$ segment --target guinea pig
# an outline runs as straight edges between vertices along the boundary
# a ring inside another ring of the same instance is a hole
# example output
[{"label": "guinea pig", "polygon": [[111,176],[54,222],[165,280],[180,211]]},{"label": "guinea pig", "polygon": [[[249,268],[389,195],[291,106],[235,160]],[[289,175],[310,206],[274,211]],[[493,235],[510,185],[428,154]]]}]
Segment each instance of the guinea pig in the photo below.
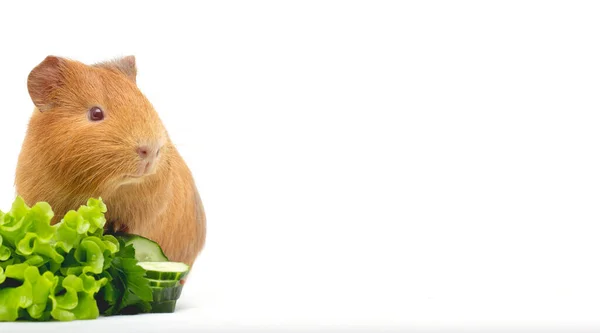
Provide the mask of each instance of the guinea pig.
[{"label": "guinea pig", "polygon": [[30,72],[27,81],[28,92],[35,106],[29,122],[17,163],[14,190],[30,205],[40,201],[48,202],[54,210],[53,224],[61,220],[66,212],[86,203],[88,199],[101,197],[107,206],[106,223],[114,231],[141,235],[157,242],[171,261],[183,262],[192,265],[204,247],[206,231],[206,219],[203,205],[190,170],[169,137],[168,133],[153,106],[137,86],[136,79],[137,71],[135,57],[131,56],[89,65],[78,61],[49,55]]}]

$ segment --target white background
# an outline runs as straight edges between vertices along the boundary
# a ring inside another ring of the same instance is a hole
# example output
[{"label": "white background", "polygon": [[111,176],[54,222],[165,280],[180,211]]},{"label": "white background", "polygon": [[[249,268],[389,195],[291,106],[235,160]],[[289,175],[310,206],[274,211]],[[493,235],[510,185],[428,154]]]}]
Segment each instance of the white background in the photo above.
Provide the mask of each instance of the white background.
[{"label": "white background", "polygon": [[[6,210],[13,199],[14,168],[32,105],[26,90],[26,76],[47,54],[59,55],[90,63],[132,53],[137,56],[139,86],[154,104],[196,178],[207,212],[209,238],[174,314],[101,319],[93,323],[43,324],[48,331],[131,328],[149,331],[276,329],[488,329],[554,329],[568,331],[600,327],[600,129],[600,7],[596,3],[579,1],[345,1],[79,2],[39,1],[0,4],[0,77],[1,117],[0,206]],[[16,332],[41,328],[21,323],[5,327]]]}]

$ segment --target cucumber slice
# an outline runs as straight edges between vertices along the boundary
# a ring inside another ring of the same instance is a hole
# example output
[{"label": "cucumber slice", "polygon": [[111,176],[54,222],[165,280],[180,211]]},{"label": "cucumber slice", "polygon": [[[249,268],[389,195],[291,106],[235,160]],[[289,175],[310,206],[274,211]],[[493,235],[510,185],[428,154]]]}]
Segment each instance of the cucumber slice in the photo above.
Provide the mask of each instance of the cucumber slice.
[{"label": "cucumber slice", "polygon": [[175,301],[178,300],[182,293],[183,285],[180,284],[173,287],[160,288],[156,287],[151,287],[153,294],[153,302]]},{"label": "cucumber slice", "polygon": [[152,308],[151,313],[171,313],[175,312],[176,305],[176,301],[175,300],[171,300],[169,301],[159,302],[155,302],[151,303]]},{"label": "cucumber slice", "polygon": [[165,262],[169,260],[162,250],[158,243],[150,239],[137,235],[119,235],[124,241],[126,246],[131,244],[135,250],[135,257],[138,261],[149,262]]},{"label": "cucumber slice", "polygon": [[174,280],[178,281],[185,277],[189,272],[189,267],[187,264],[179,262],[170,262],[138,262],[138,265],[146,270],[146,276],[148,279],[163,280]]},{"label": "cucumber slice", "polygon": [[166,288],[170,287],[174,287],[178,285],[180,281],[176,280],[164,280],[148,279],[149,281],[150,287]]}]

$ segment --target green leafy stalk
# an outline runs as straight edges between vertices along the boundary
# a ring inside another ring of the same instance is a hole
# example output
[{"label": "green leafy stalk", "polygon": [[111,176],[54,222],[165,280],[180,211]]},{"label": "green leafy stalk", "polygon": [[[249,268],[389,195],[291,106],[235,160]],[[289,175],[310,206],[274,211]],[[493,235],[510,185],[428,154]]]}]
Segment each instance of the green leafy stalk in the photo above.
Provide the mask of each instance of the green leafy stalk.
[{"label": "green leafy stalk", "polygon": [[131,245],[125,246],[124,241],[120,241],[120,251],[116,253],[109,266],[105,271],[105,276],[108,277],[110,282],[100,291],[96,298],[101,309],[102,315],[133,314],[150,312],[153,297],[149,282],[145,277],[146,272],[142,267],[138,266],[135,257],[135,250]]}]

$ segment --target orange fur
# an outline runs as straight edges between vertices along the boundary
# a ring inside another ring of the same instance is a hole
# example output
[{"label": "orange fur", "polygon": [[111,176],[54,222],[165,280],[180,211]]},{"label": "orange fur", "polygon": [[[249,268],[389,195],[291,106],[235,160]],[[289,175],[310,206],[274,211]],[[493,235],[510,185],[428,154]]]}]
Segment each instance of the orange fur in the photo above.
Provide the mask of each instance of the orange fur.
[{"label": "orange fur", "polygon": [[[190,171],[170,139],[158,115],[151,104],[135,84],[135,61],[132,56],[93,65],[88,65],[72,60],[50,56],[30,72],[28,80],[29,93],[36,107],[31,117],[18,161],[15,180],[16,191],[30,205],[40,201],[47,201],[56,213],[53,223],[57,223],[68,210],[75,209],[92,197],[102,197],[108,208],[106,217],[112,227],[153,239],[159,243],[170,260],[193,264],[205,244],[206,220],[203,206]],[[134,179],[125,177],[137,173],[140,160],[135,148],[149,141],[163,144],[153,174]],[[106,118],[100,122],[91,122],[87,117],[88,110],[94,106],[102,107]]]}]

